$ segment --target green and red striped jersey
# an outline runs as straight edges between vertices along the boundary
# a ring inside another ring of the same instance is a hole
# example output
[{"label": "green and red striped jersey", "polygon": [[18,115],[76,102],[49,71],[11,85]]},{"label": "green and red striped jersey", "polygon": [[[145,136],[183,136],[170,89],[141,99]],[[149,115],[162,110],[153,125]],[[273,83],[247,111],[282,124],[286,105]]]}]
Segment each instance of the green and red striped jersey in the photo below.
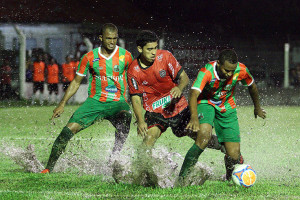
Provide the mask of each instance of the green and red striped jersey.
[{"label": "green and red striped jersey", "polygon": [[116,46],[114,51],[108,58],[101,54],[101,47],[93,49],[93,50],[85,54],[80,60],[76,74],[82,76],[86,76],[87,72],[90,72],[88,92],[88,96],[102,102],[121,101],[127,101],[125,96],[127,87],[127,81],[126,74],[128,67],[131,63],[133,59],[131,53],[124,49],[120,47]]},{"label": "green and red striped jersey", "polygon": [[232,77],[228,79],[223,79],[225,80],[220,79],[217,73],[216,67],[217,61],[212,61],[214,62],[207,63],[204,68],[201,68],[196,79],[193,84],[192,89],[195,89],[201,92],[198,98],[198,104],[203,103],[207,103],[214,106],[218,110],[222,112],[236,108],[236,106],[234,94],[234,90],[238,82],[241,81],[242,85],[249,86],[255,81],[245,65],[239,62],[238,61],[237,67]]}]

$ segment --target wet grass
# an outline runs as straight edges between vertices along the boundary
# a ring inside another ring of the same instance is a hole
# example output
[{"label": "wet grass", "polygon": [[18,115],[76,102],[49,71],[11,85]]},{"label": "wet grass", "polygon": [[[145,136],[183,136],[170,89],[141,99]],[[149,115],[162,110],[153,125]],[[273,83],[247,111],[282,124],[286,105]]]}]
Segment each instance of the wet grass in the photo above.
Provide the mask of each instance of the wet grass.
[{"label": "wet grass", "polygon": [[[242,140],[241,147],[246,163],[251,165],[257,172],[258,180],[252,188],[245,189],[226,182],[218,181],[219,177],[224,173],[223,156],[214,150],[206,150],[198,160],[213,168],[214,175],[201,186],[193,186],[181,188],[146,188],[141,186],[126,184],[115,184],[112,178],[98,175],[89,175],[70,169],[63,173],[54,173],[47,175],[24,172],[22,168],[4,155],[0,154],[0,199],[300,199],[300,175],[299,177],[300,165],[299,157],[300,151],[299,138],[300,122],[300,107],[266,107],[268,114],[268,120],[254,119],[252,107],[238,107],[238,113]],[[26,105],[22,107],[10,107],[6,106],[1,107],[0,124],[1,143],[8,145],[13,144],[17,147],[25,148],[29,144],[34,144],[38,158],[44,165],[47,160],[53,142],[73,112],[79,106],[67,106],[63,115],[53,123],[49,120],[54,106],[33,107]],[[108,122],[104,121],[94,125],[75,136],[70,143],[69,149],[75,154],[77,150],[85,152],[88,157],[92,158],[101,156],[105,158],[108,154],[113,142],[114,134],[114,129]],[[157,146],[165,146],[172,152],[177,152],[184,155],[194,141],[188,138],[177,139],[169,130],[157,141]],[[142,140],[136,136],[136,127],[132,125],[130,135],[125,145],[133,148]],[[112,139],[104,143],[109,146],[102,146],[101,139]]]}]

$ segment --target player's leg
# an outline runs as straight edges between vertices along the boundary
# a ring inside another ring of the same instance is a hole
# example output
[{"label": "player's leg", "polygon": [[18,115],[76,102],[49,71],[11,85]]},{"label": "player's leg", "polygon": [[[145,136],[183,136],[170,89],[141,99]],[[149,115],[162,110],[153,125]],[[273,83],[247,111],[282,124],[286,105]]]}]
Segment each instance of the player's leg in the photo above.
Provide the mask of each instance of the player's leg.
[{"label": "player's leg", "polygon": [[82,129],[81,125],[77,123],[68,123],[62,130],[61,132],[54,142],[46,167],[47,170],[48,168],[48,172],[54,171],[53,170],[53,169],[57,161],[61,155],[65,150],[68,143],[74,135]]},{"label": "player's leg", "polygon": [[226,170],[226,177],[225,175],[226,180],[231,180],[232,176],[231,176],[234,169],[234,165],[239,164],[243,164],[243,158],[240,152],[240,143],[236,142],[225,142],[226,154],[224,157],[225,166]]},{"label": "player's leg", "polygon": [[234,108],[234,110],[223,113],[217,112],[216,114],[215,125],[215,129],[220,142],[224,143],[226,151],[226,154],[224,158],[226,171],[226,180],[231,180],[231,175],[235,164],[239,164],[243,163],[243,157],[241,156],[240,147],[240,134],[237,116],[236,110]]},{"label": "player's leg", "polygon": [[98,117],[98,110],[95,109],[99,107],[99,102],[90,98],[88,98],[74,113],[67,124],[62,130],[58,137],[56,139],[52,147],[51,153],[49,159],[47,163],[46,169],[51,172],[53,169],[57,161],[60,156],[65,150],[68,143],[75,134],[93,124],[94,122]]},{"label": "player's leg", "polygon": [[128,109],[124,110],[109,118],[108,119],[116,129],[115,132],[115,139],[114,146],[112,150],[112,156],[119,154],[122,149],[127,138],[130,130],[131,119],[132,117],[129,106],[128,105]]},{"label": "player's leg", "polygon": [[44,98],[44,82],[39,82],[39,86],[40,94],[39,98],[40,104],[43,104]]},{"label": "player's leg", "polygon": [[199,119],[200,126],[195,142],[191,148],[188,151],[186,155],[181,169],[179,175],[180,178],[184,178],[187,175],[197,162],[199,157],[206,147],[211,139],[212,128],[215,115],[215,111],[214,107],[207,104],[199,104],[197,107]]}]

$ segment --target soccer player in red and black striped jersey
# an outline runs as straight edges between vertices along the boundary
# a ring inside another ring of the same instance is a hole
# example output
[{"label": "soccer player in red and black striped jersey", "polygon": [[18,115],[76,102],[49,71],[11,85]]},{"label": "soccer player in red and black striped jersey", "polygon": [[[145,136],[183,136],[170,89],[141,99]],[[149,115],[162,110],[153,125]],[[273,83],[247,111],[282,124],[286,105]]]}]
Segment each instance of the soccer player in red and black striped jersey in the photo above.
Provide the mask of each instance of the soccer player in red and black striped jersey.
[{"label": "soccer player in red and black striped jersey", "polygon": [[82,57],[77,70],[75,78],[70,84],[63,98],[57,107],[54,109],[52,119],[58,117],[63,113],[65,104],[75,94],[88,71],[90,72],[88,92],[88,98],[74,113],[69,121],[55,141],[45,170],[41,173],[47,173],[52,171],[56,162],[61,154],[65,149],[68,142],[76,133],[88,127],[98,120],[103,119],[109,120],[116,129],[115,136],[115,143],[112,151],[111,158],[118,154],[121,150],[130,130],[131,114],[130,108],[125,97],[127,84],[126,73],[128,67],[131,63],[133,59],[131,53],[124,49],[116,45],[118,37],[118,29],[114,24],[108,23],[102,26],[100,37],[102,44],[99,48],[94,49],[86,54]]},{"label": "soccer player in red and black striped jersey", "polygon": [[254,105],[254,114],[256,118],[258,116],[264,119],[266,117],[266,113],[261,107],[259,101],[259,97],[257,88],[253,78],[246,66],[238,61],[235,51],[231,49],[227,49],[220,52],[218,60],[206,64],[204,68],[201,68],[195,81],[191,89],[189,97],[189,106],[191,114],[190,121],[186,128],[198,133],[197,134],[197,138],[195,143],[187,153],[179,175],[179,179],[183,180],[190,170],[196,163],[200,155],[207,146],[207,144],[211,137],[212,129],[214,126],[219,142],[224,144],[226,151],[225,159],[226,175],[226,180],[230,180],[234,165],[243,163],[243,159],[240,152],[240,134],[234,94],[234,90],[239,80],[243,85],[247,86]]}]

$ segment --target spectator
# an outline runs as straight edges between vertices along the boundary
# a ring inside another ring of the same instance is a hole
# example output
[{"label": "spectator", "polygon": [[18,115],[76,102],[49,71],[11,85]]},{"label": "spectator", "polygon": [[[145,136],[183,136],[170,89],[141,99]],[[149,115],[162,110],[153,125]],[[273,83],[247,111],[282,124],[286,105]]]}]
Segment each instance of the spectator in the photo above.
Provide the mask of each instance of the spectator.
[{"label": "spectator", "polygon": [[45,63],[42,61],[43,57],[41,53],[40,55],[39,53],[38,58],[33,64],[33,91],[32,104],[34,104],[36,99],[38,98],[41,104],[43,104],[44,97],[43,96],[44,90],[45,72]]},{"label": "spectator", "polygon": [[298,63],[295,68],[291,69],[291,85],[293,85],[295,87],[300,87],[300,63]]},{"label": "spectator", "polygon": [[51,103],[58,102],[58,92],[59,74],[59,67],[57,63],[54,58],[51,58],[50,62],[47,66],[47,79],[49,94],[48,98],[48,102]]},{"label": "spectator", "polygon": [[9,60],[7,59],[5,59],[3,65],[1,66],[0,73],[0,91],[1,99],[8,99],[12,94],[11,80],[12,68],[10,66]]}]

